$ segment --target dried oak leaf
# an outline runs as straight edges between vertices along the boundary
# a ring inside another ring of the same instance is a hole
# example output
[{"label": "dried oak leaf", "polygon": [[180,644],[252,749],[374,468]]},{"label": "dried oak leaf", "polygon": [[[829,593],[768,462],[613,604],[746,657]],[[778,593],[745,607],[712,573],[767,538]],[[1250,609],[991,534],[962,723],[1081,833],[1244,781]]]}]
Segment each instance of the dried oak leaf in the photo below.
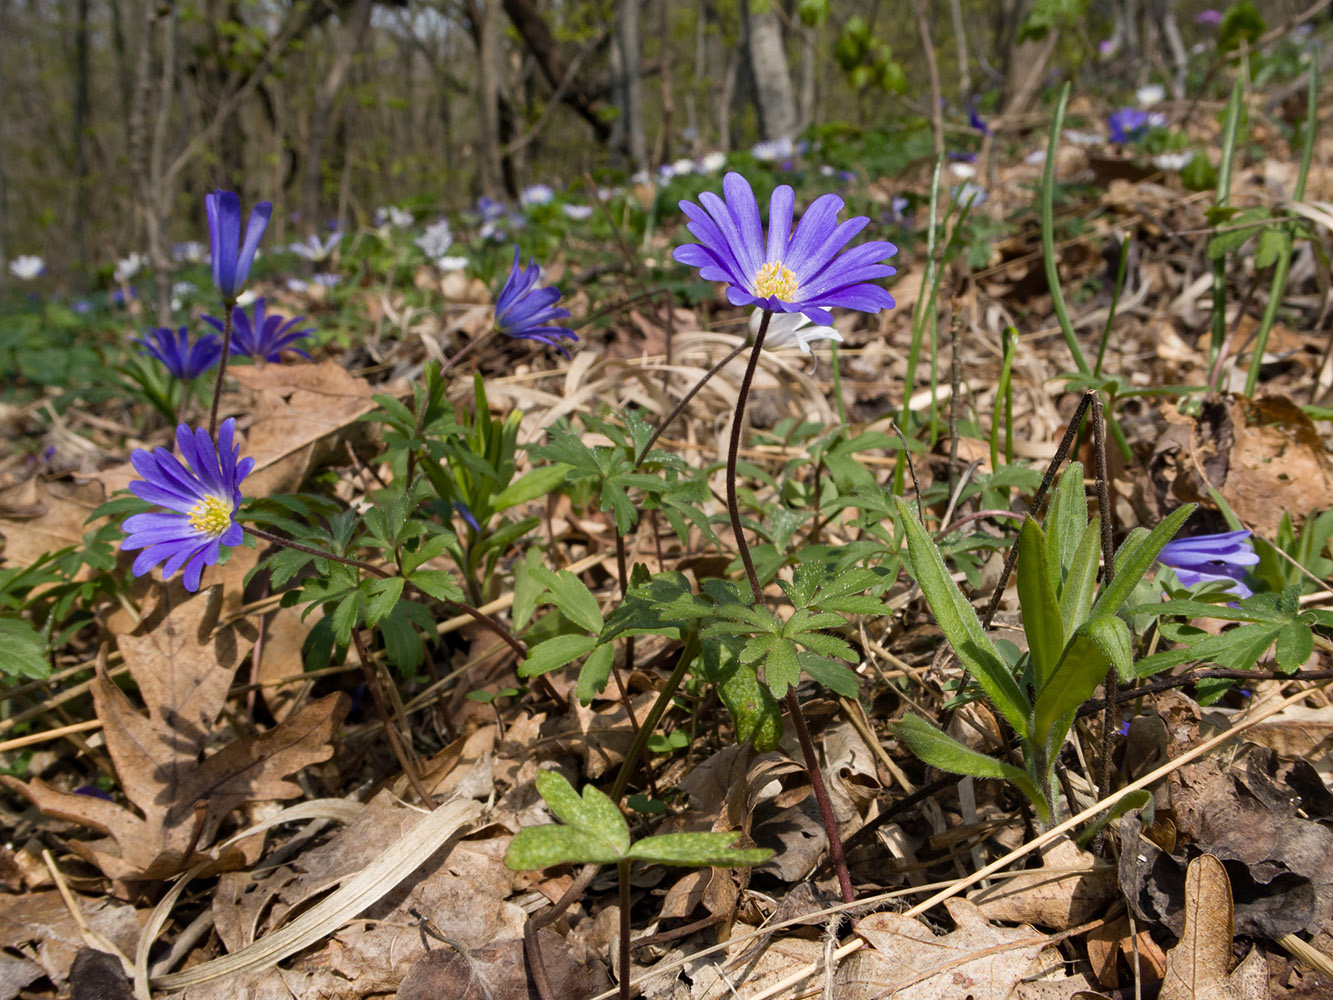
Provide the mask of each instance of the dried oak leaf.
[{"label": "dried oak leaf", "polygon": [[[15,998],[25,986],[44,975],[58,987],[66,982],[79,952],[85,948],[84,936],[59,892],[47,891],[16,896],[0,895],[0,997]],[[74,896],[87,926],[105,937],[123,951],[132,954],[141,932],[141,927],[134,908],[105,898],[93,899]]]},{"label": "dried oak leaf", "polygon": [[919,920],[888,912],[871,914],[857,923],[857,931],[871,946],[850,956],[838,969],[834,983],[835,994],[844,1000],[866,1000],[889,993],[898,1000],[1005,1000],[1013,994],[1020,980],[1043,976],[1062,963],[1057,956],[1048,962],[1041,954],[1051,941],[1028,925],[1013,928],[991,925],[974,903],[953,898],[944,903],[956,926],[954,931],[940,937]]},{"label": "dried oak leaf", "polygon": [[1064,930],[1081,924],[1106,911],[1119,894],[1114,866],[1101,862],[1065,837],[1042,851],[1042,866],[968,894],[967,898],[978,905],[987,918],[1000,921],[1031,923],[1056,930]]},{"label": "dried oak leaf", "polygon": [[246,454],[255,460],[255,468],[244,483],[247,495],[264,496],[295,491],[310,472],[341,449],[349,428],[374,408],[370,383],[347,372],[342,366],[332,361],[313,365],[276,365],[229,370],[240,384],[258,395],[248,433]]},{"label": "dried oak leaf", "polygon": [[[1333,853],[1333,829],[1297,814],[1298,806],[1308,815],[1318,815],[1331,806],[1311,779],[1309,767],[1280,766],[1273,752],[1255,747],[1242,766],[1226,766],[1206,759],[1179,768],[1168,780],[1169,806],[1181,841],[1190,844],[1193,854],[1206,853],[1220,857],[1230,874],[1236,924],[1241,933],[1271,938],[1313,927],[1333,917],[1333,873],[1326,862]],[[1139,918],[1163,921],[1174,933],[1180,933],[1187,856],[1173,857],[1137,835],[1137,824],[1122,825],[1121,885]]]},{"label": "dried oak leaf", "polygon": [[[215,627],[221,590],[213,588],[180,603],[168,589],[158,609],[133,633],[117,640],[149,713],[144,715],[106,674],[104,658],[92,683],[95,710],[103,725],[108,750],[126,797],[139,812],[100,798],[58,791],[37,778],[26,784],[5,776],[4,784],[29,798],[42,812],[106,833],[111,841],[70,843],[72,848],[116,880],[160,879],[176,873],[188,866],[190,846],[207,846],[228,814],[240,804],[298,797],[302,790],[286,776],[332,756],[331,739],[351,703],[343,693],[332,695],[307,705],[272,729],[219,746],[217,724],[235,671],[252,644],[235,626]],[[217,861],[219,867],[234,866],[246,857],[242,850]]]},{"label": "dried oak leaf", "polygon": [[1269,995],[1266,963],[1258,949],[1253,949],[1235,969],[1231,970],[1233,926],[1232,895],[1226,868],[1216,856],[1205,854],[1191,862],[1186,876],[1183,932],[1179,944],[1167,954],[1167,968],[1158,1000],[1265,1000]]}]

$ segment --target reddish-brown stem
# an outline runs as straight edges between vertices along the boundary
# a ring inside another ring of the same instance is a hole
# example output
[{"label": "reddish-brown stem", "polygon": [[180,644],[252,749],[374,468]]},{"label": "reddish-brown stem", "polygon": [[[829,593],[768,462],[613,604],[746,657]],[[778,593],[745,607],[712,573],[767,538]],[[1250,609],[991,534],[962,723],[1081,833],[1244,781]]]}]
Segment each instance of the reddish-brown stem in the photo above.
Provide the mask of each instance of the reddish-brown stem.
[{"label": "reddish-brown stem", "polygon": [[[753,346],[747,368],[740,387],[730,438],[727,460],[727,501],[732,528],[756,606],[764,603],[762,591],[744,533],[739,510],[736,485],[737,462],[746,400],[772,314],[765,309]],[[786,695],[787,706],[800,743],[810,782],[815,794],[829,843],[830,857],[835,866],[844,902],[853,903],[854,896],[838,830],[813,743],[793,688],[788,688]]]},{"label": "reddish-brown stem", "polygon": [[233,305],[224,303],[223,337],[222,348],[210,411],[209,434],[216,441],[217,420],[221,393],[228,360],[233,323],[232,315]]}]

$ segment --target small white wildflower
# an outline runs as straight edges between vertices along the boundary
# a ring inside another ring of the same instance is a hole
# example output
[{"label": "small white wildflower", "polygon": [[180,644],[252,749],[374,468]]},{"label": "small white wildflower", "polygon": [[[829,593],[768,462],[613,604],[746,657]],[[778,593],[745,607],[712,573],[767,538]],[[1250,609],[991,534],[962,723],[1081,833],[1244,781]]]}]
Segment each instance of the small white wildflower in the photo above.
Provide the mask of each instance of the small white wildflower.
[{"label": "small white wildflower", "polygon": [[1037,149],[1027,155],[1024,159],[1024,163],[1028,165],[1035,165],[1044,164],[1046,157],[1046,150],[1042,149]]},{"label": "small white wildflower", "polygon": [[953,176],[961,180],[967,180],[976,176],[976,169],[973,164],[965,162],[956,162],[950,164],[949,168]]},{"label": "small white wildflower", "polygon": [[246,289],[237,296],[236,305],[244,308],[248,308],[255,301],[258,296],[252,289]]},{"label": "small white wildflower", "polygon": [[958,205],[965,205],[970,201],[973,208],[979,207],[988,200],[988,192],[970,180],[966,181],[953,189],[953,196]]},{"label": "small white wildflower", "polygon": [[715,151],[706,154],[699,160],[699,168],[701,172],[710,174],[715,173],[722,169],[726,164],[727,157],[725,152]]},{"label": "small white wildflower", "polygon": [[680,176],[688,175],[694,173],[697,168],[693,159],[686,157],[674,161],[671,165],[673,171],[675,175]]},{"label": "small white wildflower", "polygon": [[1160,154],[1154,157],[1152,161],[1156,168],[1165,172],[1178,172],[1182,170],[1191,162],[1195,155],[1194,151],[1184,151],[1180,152],[1169,152]]},{"label": "small white wildflower", "polygon": [[311,277],[314,283],[326,288],[331,288],[339,284],[342,280],[341,275],[329,272],[318,272]]},{"label": "small white wildflower", "polygon": [[463,270],[468,265],[468,258],[464,256],[446,256],[437,257],[434,261],[436,267],[445,272],[454,272]]},{"label": "small white wildflower", "polygon": [[208,248],[203,244],[197,241],[188,241],[174,245],[172,252],[173,260],[177,263],[202,263],[208,258],[209,254]]},{"label": "small white wildflower", "polygon": [[[763,348],[775,350],[795,346],[806,354],[813,354],[811,346],[825,340],[839,342],[843,340],[841,334],[832,326],[817,325],[802,313],[772,313],[765,337]],[[751,314],[749,324],[751,336],[757,336],[764,311],[756,308]]]},{"label": "small white wildflower", "polygon": [[524,188],[520,194],[520,203],[525,207],[548,204],[555,196],[552,188],[544,184],[535,184]]},{"label": "small white wildflower", "polygon": [[1150,84],[1136,89],[1135,96],[1138,105],[1145,107],[1152,106],[1162,102],[1165,97],[1165,88],[1159,84]]},{"label": "small white wildflower", "polygon": [[376,209],[374,218],[376,227],[405,228],[412,226],[413,218],[411,213],[397,206],[382,206]]},{"label": "small white wildflower", "polygon": [[45,271],[45,264],[41,257],[33,255],[21,255],[10,262],[9,269],[12,274],[21,280],[28,281],[35,279]]},{"label": "small white wildflower", "polygon": [[1094,133],[1084,132],[1072,129],[1067,129],[1062,133],[1065,140],[1076,146],[1086,147],[1098,145],[1102,143],[1103,139],[1101,135]]},{"label": "small white wildflower", "polygon": [[777,139],[762,141],[754,145],[751,150],[752,155],[757,159],[764,162],[771,162],[792,157],[796,151],[792,139],[788,137],[782,137]]},{"label": "small white wildflower", "polygon": [[577,204],[569,204],[562,205],[562,212],[569,218],[576,221],[582,221],[590,218],[593,213],[593,206]]},{"label": "small white wildflower", "polygon": [[115,281],[120,282],[127,282],[141,271],[146,261],[142,254],[133,252],[125,258],[118,260],[114,273]]},{"label": "small white wildflower", "polygon": [[427,258],[435,259],[445,255],[452,245],[453,241],[452,231],[449,222],[443,218],[427,226],[421,236],[415,239],[415,244],[420,248]]},{"label": "small white wildflower", "polygon": [[307,289],[307,283],[299,278],[293,277],[287,279],[285,283],[287,290],[295,294],[303,294]]},{"label": "small white wildflower", "polygon": [[288,249],[298,256],[313,263],[321,263],[327,260],[341,241],[343,234],[340,230],[331,234],[326,240],[322,240],[316,235],[311,235],[306,241],[290,244]]}]

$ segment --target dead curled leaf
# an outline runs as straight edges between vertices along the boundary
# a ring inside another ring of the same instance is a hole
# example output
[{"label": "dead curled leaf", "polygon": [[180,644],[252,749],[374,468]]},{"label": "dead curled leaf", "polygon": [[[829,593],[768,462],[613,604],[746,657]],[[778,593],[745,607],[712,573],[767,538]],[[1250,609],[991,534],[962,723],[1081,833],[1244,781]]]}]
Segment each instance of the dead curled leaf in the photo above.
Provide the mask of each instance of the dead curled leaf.
[{"label": "dead curled leaf", "polygon": [[1040,954],[1050,941],[1029,925],[1012,928],[991,925],[975,903],[954,898],[944,903],[956,926],[952,932],[938,937],[926,923],[894,913],[873,913],[857,923],[857,931],[872,947],[854,953],[839,967],[834,980],[835,994],[842,1000],[865,1000],[890,994],[897,1000],[1003,1000],[1011,995],[1020,980],[1036,977],[1063,965],[1057,955],[1048,960]]},{"label": "dead curled leaf", "polygon": [[[251,641],[232,625],[214,629],[220,591],[215,588],[175,604],[172,589],[136,632],[117,639],[148,710],[145,716],[106,674],[104,655],[92,684],[94,703],[124,795],[139,812],[100,798],[57,790],[37,778],[27,784],[5,776],[3,784],[30,799],[43,813],[80,824],[108,835],[112,842],[72,842],[70,847],[116,880],[164,878],[186,868],[190,846],[207,847],[228,814],[242,803],[291,798],[302,794],[299,786],[285,777],[332,755],[330,742],[351,702],[339,692],[302,707],[273,729],[219,745],[216,724],[224,706],[233,675],[249,649]],[[242,863],[247,853],[239,850],[218,862],[221,868]]]},{"label": "dead curled leaf", "polygon": [[967,894],[967,898],[978,906],[987,919],[1009,922],[1031,923],[1056,930],[1064,930],[1084,923],[1106,910],[1118,894],[1114,867],[1108,864],[1100,864],[1092,854],[1082,850],[1069,839],[1061,839],[1042,851],[1042,866]]},{"label": "dead curled leaf", "polygon": [[1258,949],[1253,949],[1234,970],[1230,970],[1233,929],[1232,895],[1227,871],[1218,857],[1205,854],[1191,862],[1186,876],[1185,891],[1184,925],[1180,941],[1168,954],[1167,968],[1159,1000],[1265,1000],[1269,995],[1266,963]]}]

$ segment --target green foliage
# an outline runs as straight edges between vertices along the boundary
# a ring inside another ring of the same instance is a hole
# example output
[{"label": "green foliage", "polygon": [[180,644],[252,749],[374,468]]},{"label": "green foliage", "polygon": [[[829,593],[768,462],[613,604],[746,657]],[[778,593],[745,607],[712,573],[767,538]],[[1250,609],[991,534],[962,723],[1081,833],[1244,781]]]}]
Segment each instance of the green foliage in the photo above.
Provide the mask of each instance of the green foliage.
[{"label": "green foliage", "polygon": [[[1234,607],[1217,605],[1195,600],[1174,600],[1133,609],[1137,613],[1153,613],[1159,616],[1178,616],[1189,619],[1204,618],[1240,623],[1237,627],[1214,633],[1190,624],[1161,621],[1159,626],[1164,637],[1179,644],[1179,648],[1158,652],[1139,661],[1135,668],[1137,676],[1147,677],[1187,662],[1213,663],[1220,667],[1235,670],[1251,669],[1272,648],[1278,668],[1289,673],[1298,669],[1312,656],[1314,644],[1313,628],[1333,626],[1333,612],[1323,609],[1302,610],[1299,601],[1301,587],[1293,585],[1281,593],[1260,592],[1244,599]],[[1206,679],[1199,682],[1198,698],[1203,704],[1211,703],[1236,682]]]},{"label": "green foliage", "polygon": [[889,43],[876,35],[866,20],[858,15],[850,18],[845,22],[834,48],[834,58],[847,75],[848,80],[853,88],[864,91],[873,87],[885,93],[904,93],[908,87],[904,68],[893,56]]},{"label": "green foliage", "polygon": [[1112,668],[1124,680],[1135,677],[1131,635],[1120,614],[1135,585],[1192,510],[1192,505],[1177,510],[1151,532],[1132,534],[1116,555],[1114,580],[1093,599],[1098,556],[1098,523],[1088,519],[1081,463],[1071,463],[1059,480],[1045,530],[1029,517],[1020,530],[1017,586],[1029,650],[1012,666],[984,631],[974,609],[951,578],[939,550],[905,501],[895,498],[906,529],[911,570],[953,651],[1019,738],[1023,769],[976,753],[911,715],[893,724],[894,731],[922,760],[953,772],[1008,779],[1029,798],[1043,823],[1051,822],[1056,812],[1055,760],[1077,712]]},{"label": "green foliage", "polygon": [[604,864],[634,861],[680,866],[748,867],[764,863],[774,854],[770,849],[733,847],[739,833],[682,833],[647,836],[631,844],[629,825],[613,801],[593,786],[586,786],[581,797],[563,776],[553,771],[542,771],[537,778],[537,789],[560,823],[522,828],[512,841],[505,854],[505,866],[517,870],[537,870],[568,862]]},{"label": "green foliage", "polygon": [[1243,44],[1251,45],[1266,31],[1266,24],[1252,0],[1240,0],[1227,9],[1219,26],[1217,41],[1218,50],[1224,53],[1235,50]]},{"label": "green foliage", "polygon": [[1036,0],[1027,13],[1020,28],[1018,36],[1019,42],[1030,41],[1040,41],[1052,30],[1073,25],[1084,19],[1087,13],[1087,0]]},{"label": "green foliage", "polygon": [[46,644],[31,623],[15,615],[0,614],[0,677],[11,676],[27,677],[38,680],[46,678],[50,673],[50,664],[46,654]]}]

